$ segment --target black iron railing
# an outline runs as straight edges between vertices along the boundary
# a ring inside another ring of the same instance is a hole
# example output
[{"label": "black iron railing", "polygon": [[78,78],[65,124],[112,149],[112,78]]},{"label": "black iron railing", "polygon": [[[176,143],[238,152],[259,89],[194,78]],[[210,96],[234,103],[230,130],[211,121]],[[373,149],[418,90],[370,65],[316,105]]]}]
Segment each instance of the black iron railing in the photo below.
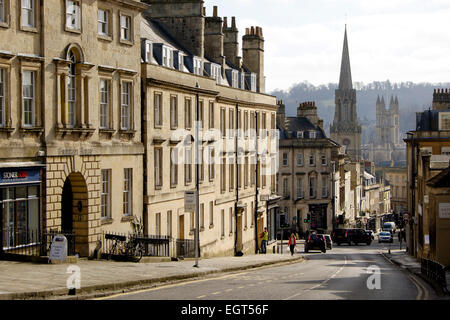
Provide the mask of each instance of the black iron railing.
[{"label": "black iron railing", "polygon": [[421,273],[426,277],[431,280],[435,281],[444,291],[444,292],[448,292],[447,291],[446,272],[447,268],[439,263],[434,261],[422,258],[421,261]]},{"label": "black iron railing", "polygon": [[191,239],[177,239],[175,240],[176,246],[176,257],[188,257],[190,258],[195,257],[195,241]]},{"label": "black iron railing", "polygon": [[109,255],[125,255],[127,254],[126,250],[128,242],[138,243],[138,242],[142,244],[144,248],[143,256],[148,256],[169,257],[171,253],[170,250],[170,246],[171,238],[168,236],[153,235],[141,236],[136,236],[132,234],[119,233],[115,232],[104,232],[102,236],[102,252]]},{"label": "black iron railing", "polygon": [[75,254],[75,234],[57,230],[47,231],[42,231],[34,229],[4,228],[2,231],[2,246],[1,250],[3,254],[33,256],[48,256],[50,252],[50,249],[53,238],[57,235],[63,235],[67,238],[68,250],[67,254],[71,255]]}]

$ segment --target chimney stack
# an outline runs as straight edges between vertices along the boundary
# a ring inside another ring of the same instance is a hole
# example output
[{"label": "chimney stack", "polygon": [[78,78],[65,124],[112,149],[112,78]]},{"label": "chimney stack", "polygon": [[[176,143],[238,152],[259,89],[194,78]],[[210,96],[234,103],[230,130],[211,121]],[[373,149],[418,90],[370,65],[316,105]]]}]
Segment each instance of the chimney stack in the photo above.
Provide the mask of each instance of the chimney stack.
[{"label": "chimney stack", "polygon": [[249,28],[246,29],[246,33],[243,37],[243,64],[253,73],[257,74],[257,92],[264,93],[265,91],[264,61],[264,40],[263,35],[262,28],[252,26],[249,30]]},{"label": "chimney stack", "polygon": [[218,16],[218,10],[217,6],[213,6],[213,17],[205,17],[205,45],[204,43],[205,50],[205,54],[221,65],[222,69],[222,77],[224,74],[225,67],[224,46],[224,39],[223,26],[225,23],[222,18]]},{"label": "chimney stack", "polygon": [[227,19],[225,16],[223,25],[224,41],[223,40],[224,54],[226,59],[238,68],[240,68],[241,59],[239,56],[238,29],[236,27],[236,22],[235,17],[232,17],[231,25],[232,26],[228,27]]}]

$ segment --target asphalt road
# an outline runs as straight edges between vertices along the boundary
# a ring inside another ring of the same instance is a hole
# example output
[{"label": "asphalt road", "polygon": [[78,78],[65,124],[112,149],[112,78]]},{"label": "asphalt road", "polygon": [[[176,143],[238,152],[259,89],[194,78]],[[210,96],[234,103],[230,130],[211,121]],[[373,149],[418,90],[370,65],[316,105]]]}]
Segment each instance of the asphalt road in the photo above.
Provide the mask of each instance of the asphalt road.
[{"label": "asphalt road", "polygon": [[[307,260],[298,263],[247,270],[243,272],[217,275],[212,277],[128,293],[111,296],[105,299],[124,300],[234,300],[334,300],[340,299],[351,300],[426,300],[435,298],[434,292],[426,283],[390,262],[380,252],[388,252],[389,244],[380,244],[375,240],[370,246],[365,245],[351,246],[344,244],[324,253],[313,251],[307,254],[303,252],[303,245],[297,246],[297,253],[305,256]],[[396,241],[391,247],[399,248]]]}]

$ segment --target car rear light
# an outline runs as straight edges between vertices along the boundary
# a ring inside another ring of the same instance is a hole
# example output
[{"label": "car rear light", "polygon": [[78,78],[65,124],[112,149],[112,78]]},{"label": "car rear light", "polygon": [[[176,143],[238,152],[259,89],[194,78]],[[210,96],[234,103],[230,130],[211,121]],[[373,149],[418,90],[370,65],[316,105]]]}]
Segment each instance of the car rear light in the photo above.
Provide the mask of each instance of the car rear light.
[{"label": "car rear light", "polygon": [[311,235],[309,235],[308,238],[308,243],[310,241],[311,237]]},{"label": "car rear light", "polygon": [[345,234],[345,237],[347,237],[348,232],[346,230]]}]

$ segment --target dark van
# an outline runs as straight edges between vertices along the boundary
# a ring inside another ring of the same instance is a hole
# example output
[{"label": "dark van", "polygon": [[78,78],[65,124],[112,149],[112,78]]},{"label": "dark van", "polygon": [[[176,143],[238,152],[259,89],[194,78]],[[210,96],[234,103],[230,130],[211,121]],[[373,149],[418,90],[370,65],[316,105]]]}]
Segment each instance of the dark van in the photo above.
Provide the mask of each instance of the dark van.
[{"label": "dark van", "polygon": [[339,245],[342,243],[346,243],[349,245],[351,245],[353,241],[354,244],[365,243],[369,246],[371,244],[372,240],[370,235],[366,233],[364,229],[346,228],[344,229],[335,229],[333,232],[333,241]]}]

